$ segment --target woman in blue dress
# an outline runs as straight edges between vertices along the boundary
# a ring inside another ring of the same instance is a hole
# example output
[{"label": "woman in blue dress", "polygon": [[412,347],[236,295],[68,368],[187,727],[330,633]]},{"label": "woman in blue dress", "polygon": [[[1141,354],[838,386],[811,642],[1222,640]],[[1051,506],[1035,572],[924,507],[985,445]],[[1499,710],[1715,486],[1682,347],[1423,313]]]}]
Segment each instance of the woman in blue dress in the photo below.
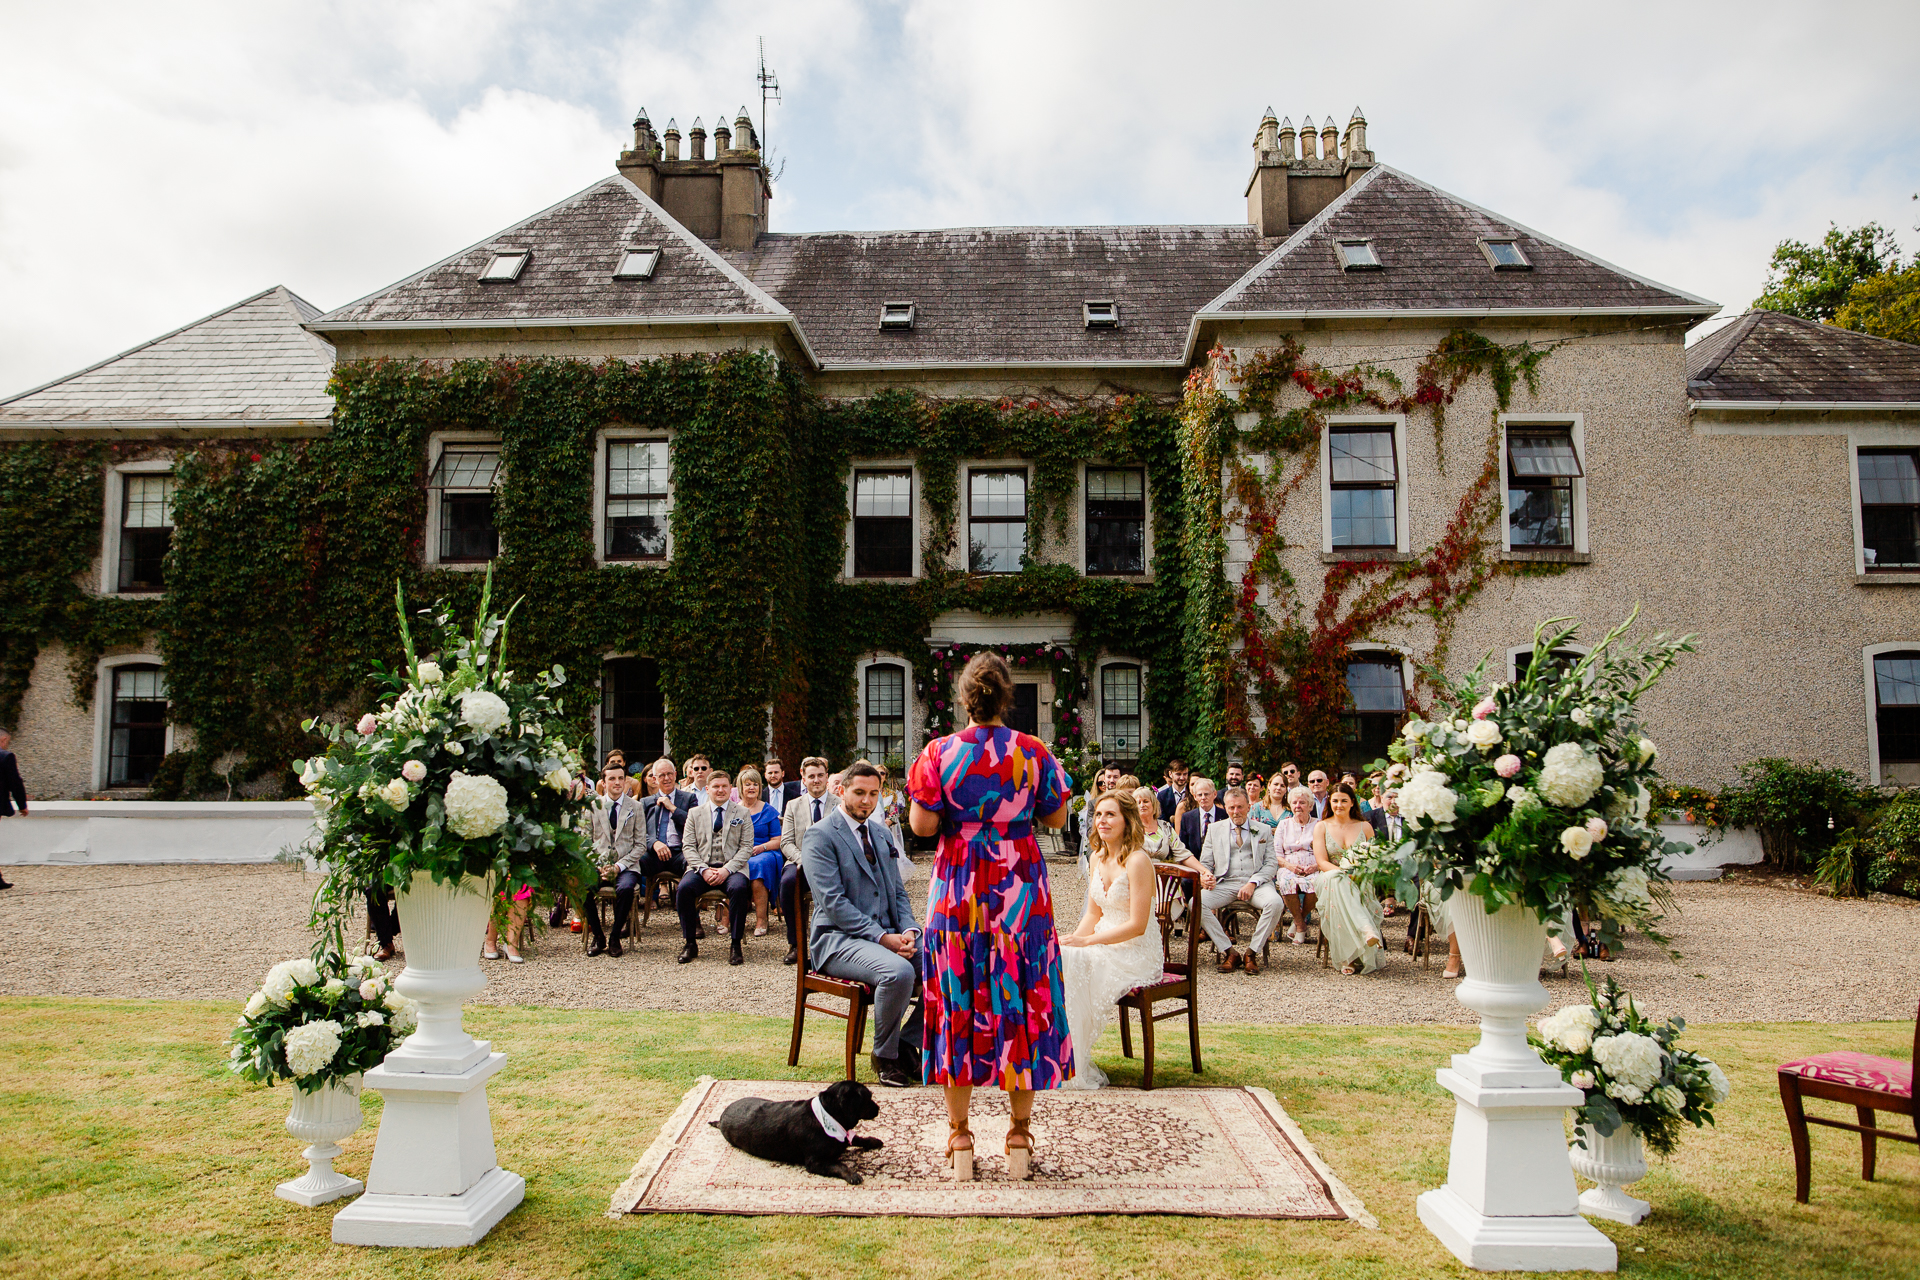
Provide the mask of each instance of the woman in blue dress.
[{"label": "woman in blue dress", "polygon": [[781,879],[784,869],[784,856],[781,850],[782,817],[774,806],[763,802],[765,787],[762,775],[755,767],[747,766],[739,771],[736,780],[740,802],[750,815],[753,825],[753,842],[748,865],[755,912],[754,937],[765,937],[768,932],[770,903],[779,901]]}]

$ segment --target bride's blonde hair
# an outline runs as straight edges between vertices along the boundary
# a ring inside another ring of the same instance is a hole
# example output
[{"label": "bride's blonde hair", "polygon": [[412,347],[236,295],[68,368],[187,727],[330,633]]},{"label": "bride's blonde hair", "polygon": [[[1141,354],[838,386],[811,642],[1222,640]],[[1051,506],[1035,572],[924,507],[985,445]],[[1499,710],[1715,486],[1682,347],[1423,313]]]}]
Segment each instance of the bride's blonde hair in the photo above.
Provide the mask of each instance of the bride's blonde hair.
[{"label": "bride's blonde hair", "polygon": [[[1123,865],[1134,851],[1145,849],[1145,828],[1136,803],[1128,803],[1122,792],[1110,791],[1101,795],[1094,805],[1089,821],[1096,817],[1101,806],[1112,802],[1123,823],[1118,859]],[[1100,838],[1096,827],[1090,862],[1104,861],[1108,856],[1106,842]]]}]

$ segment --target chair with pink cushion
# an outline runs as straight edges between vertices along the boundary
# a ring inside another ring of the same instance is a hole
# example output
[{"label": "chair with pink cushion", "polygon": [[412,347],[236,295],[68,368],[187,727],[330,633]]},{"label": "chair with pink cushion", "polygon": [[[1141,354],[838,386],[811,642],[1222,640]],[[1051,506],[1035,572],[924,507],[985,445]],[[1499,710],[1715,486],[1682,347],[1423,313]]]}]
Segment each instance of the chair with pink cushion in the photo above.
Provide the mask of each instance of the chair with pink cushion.
[{"label": "chair with pink cushion", "polygon": [[[1826,1053],[1783,1064],[1778,1069],[1779,1085],[1793,1146],[1796,1171],[1796,1201],[1807,1203],[1812,1165],[1807,1125],[1820,1125],[1859,1132],[1862,1136],[1862,1178],[1873,1181],[1879,1137],[1920,1145],[1920,1112],[1914,1104],[1913,1082],[1920,1059],[1920,1020],[1917,1016],[1912,1059],[1906,1061],[1850,1051]],[[1820,1098],[1854,1106],[1858,1124],[1807,1115],[1802,1107],[1804,1098]],[[1916,1133],[1903,1133],[1876,1127],[1876,1115],[1880,1110],[1906,1116],[1914,1122]]]}]

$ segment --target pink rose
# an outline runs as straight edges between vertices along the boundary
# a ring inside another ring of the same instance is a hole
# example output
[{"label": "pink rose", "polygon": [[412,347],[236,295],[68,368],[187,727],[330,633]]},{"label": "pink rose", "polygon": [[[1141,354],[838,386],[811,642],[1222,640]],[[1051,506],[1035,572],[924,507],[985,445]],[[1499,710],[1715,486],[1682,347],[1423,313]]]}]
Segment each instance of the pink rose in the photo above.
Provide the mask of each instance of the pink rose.
[{"label": "pink rose", "polygon": [[361,717],[356,726],[357,732],[363,736],[373,735],[377,727],[376,717],[371,713],[366,713]]},{"label": "pink rose", "polygon": [[946,703],[943,701],[935,701],[935,709],[944,711],[946,708]]},{"label": "pink rose", "polygon": [[1522,769],[1522,761],[1517,755],[1509,753],[1498,757],[1494,762],[1494,769],[1501,778],[1510,778],[1516,775]]},{"label": "pink rose", "polygon": [[1589,819],[1585,825],[1588,832],[1596,843],[1605,839],[1609,830],[1607,823],[1599,817],[1594,817]]},{"label": "pink rose", "polygon": [[1472,718],[1477,720],[1484,719],[1497,709],[1495,701],[1489,697],[1476,704],[1472,711]]}]

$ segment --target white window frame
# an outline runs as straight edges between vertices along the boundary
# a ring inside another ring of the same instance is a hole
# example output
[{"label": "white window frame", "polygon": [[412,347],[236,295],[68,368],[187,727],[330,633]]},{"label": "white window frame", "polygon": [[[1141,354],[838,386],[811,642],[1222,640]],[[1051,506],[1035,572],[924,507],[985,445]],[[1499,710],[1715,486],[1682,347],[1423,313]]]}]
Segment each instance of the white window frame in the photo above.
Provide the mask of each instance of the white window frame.
[{"label": "white window frame", "polygon": [[[962,461],[960,465],[958,501],[960,506],[956,519],[959,535],[954,552],[954,567],[963,572],[971,572],[969,550],[972,518],[971,513],[970,481],[973,471],[1020,471],[1026,476],[1026,556],[1036,564],[1044,563],[1042,553],[1044,540],[1036,534],[1033,511],[1034,465],[1029,459],[979,459]],[[989,576],[1012,576],[1007,573]]]},{"label": "white window frame", "polygon": [[[866,674],[869,668],[878,665],[894,665],[904,669],[905,717],[903,755],[904,765],[911,766],[921,745],[920,739],[924,713],[916,691],[916,671],[914,663],[904,655],[875,651],[867,654],[855,663],[856,750],[864,756],[866,749]],[[904,777],[894,779],[904,787]]]},{"label": "white window frame", "polygon": [[[594,563],[639,569],[667,567],[672,562],[674,553],[673,516],[676,488],[673,475],[676,463],[675,434],[671,429],[646,429],[638,427],[608,427],[597,434],[594,458],[593,509]],[[662,560],[609,560],[605,553],[608,446],[610,441],[665,441],[668,449],[668,485],[666,502],[667,532],[666,558]]]},{"label": "white window frame", "polygon": [[1149,664],[1146,660],[1120,654],[1103,655],[1096,663],[1093,675],[1091,700],[1094,704],[1096,733],[1101,743],[1103,758],[1113,758],[1113,752],[1104,732],[1106,713],[1104,702],[1104,670],[1110,666],[1130,666],[1138,669],[1140,682],[1139,695],[1140,749],[1134,758],[1144,755],[1146,746],[1152,736],[1147,696]]},{"label": "white window frame", "polygon": [[[113,689],[113,672],[119,667],[141,665],[158,666],[164,673],[167,669],[164,659],[156,653],[127,653],[100,658],[95,667],[93,782],[93,791],[103,793],[109,790],[108,777],[110,771]],[[166,724],[164,752],[170,754],[175,750],[176,726],[170,721]],[[123,788],[122,791],[138,791],[142,788]]]},{"label": "white window frame", "polygon": [[1394,488],[1395,516],[1395,554],[1409,554],[1411,546],[1410,522],[1408,507],[1407,415],[1328,415],[1319,439],[1319,483],[1322,509],[1321,540],[1323,554],[1350,553],[1357,557],[1364,556],[1368,549],[1335,548],[1332,541],[1332,486],[1330,462],[1330,436],[1337,428],[1360,426],[1392,426],[1395,453],[1396,481]]},{"label": "white window frame", "polygon": [[1862,651],[1863,684],[1870,786],[1879,787],[1883,785],[1877,718],[1878,699],[1874,663],[1876,657],[1887,653],[1903,651],[1920,651],[1920,639],[1910,641],[1888,642],[1865,646]]},{"label": "white window frame", "polygon": [[[1151,493],[1151,469],[1144,463],[1120,463],[1097,459],[1086,459],[1079,464],[1076,480],[1078,525],[1075,531],[1075,568],[1081,577],[1097,576],[1102,579],[1126,582],[1143,582],[1152,580],[1154,561],[1153,525],[1153,501]],[[1087,474],[1090,469],[1128,469],[1141,471],[1143,479],[1143,509],[1145,524],[1143,547],[1143,571],[1136,574],[1115,574],[1089,575],[1086,568],[1089,519],[1087,514],[1088,490]]]},{"label": "white window frame", "polygon": [[[923,490],[918,462],[908,458],[882,459],[863,459],[851,462],[844,482],[847,517],[844,534],[842,578],[850,582],[897,582],[920,579],[923,575],[922,545],[924,526],[921,512]],[[911,560],[911,578],[856,578],[854,571],[854,519],[857,471],[907,470],[910,476]]]},{"label": "white window frame", "polygon": [[118,588],[120,549],[126,476],[172,474],[178,469],[175,460],[169,456],[120,463],[111,466],[105,475],[102,548],[99,593],[104,596],[134,599],[151,599],[161,596],[164,592],[121,592]]},{"label": "white window frame", "polygon": [[[1506,679],[1510,682],[1518,679],[1518,661],[1521,656],[1531,656],[1534,648],[1532,643],[1508,647],[1506,654]],[[1584,656],[1591,652],[1591,646],[1583,644],[1568,642],[1556,647],[1561,650],[1577,653]]]},{"label": "white window frame", "polygon": [[[1508,504],[1508,448],[1507,439],[1509,428],[1547,427],[1568,429],[1571,442],[1583,474],[1570,480],[1573,526],[1573,554],[1589,554],[1587,506],[1587,473],[1591,470],[1584,435],[1584,414],[1567,414],[1504,414],[1499,416],[1499,477],[1501,504],[1500,534],[1503,553],[1564,552],[1567,548],[1512,547],[1510,526],[1511,510]],[[1856,469],[1856,545],[1858,540],[1857,467]]]},{"label": "white window frame", "polygon": [[1854,551],[1854,573],[1857,580],[1866,581],[1880,579],[1890,582],[1910,581],[1910,575],[1902,572],[1868,574],[1864,556],[1864,536],[1858,460],[1860,449],[1920,448],[1920,426],[1900,424],[1859,427],[1847,430],[1847,458]]},{"label": "white window frame", "polygon": [[[486,571],[490,565],[504,556],[506,548],[503,538],[498,540],[494,561],[468,562],[448,562],[440,559],[442,491],[429,485],[427,489],[426,534],[423,547],[423,562],[426,566],[453,571]],[[427,478],[431,479],[442,455],[451,447],[456,449],[477,445],[488,445],[497,451],[502,448],[500,436],[483,432],[448,431],[431,433],[428,443]],[[496,499],[501,490],[500,477],[504,475],[504,459],[493,490]],[[479,492],[479,490],[458,490],[455,492]]]}]

